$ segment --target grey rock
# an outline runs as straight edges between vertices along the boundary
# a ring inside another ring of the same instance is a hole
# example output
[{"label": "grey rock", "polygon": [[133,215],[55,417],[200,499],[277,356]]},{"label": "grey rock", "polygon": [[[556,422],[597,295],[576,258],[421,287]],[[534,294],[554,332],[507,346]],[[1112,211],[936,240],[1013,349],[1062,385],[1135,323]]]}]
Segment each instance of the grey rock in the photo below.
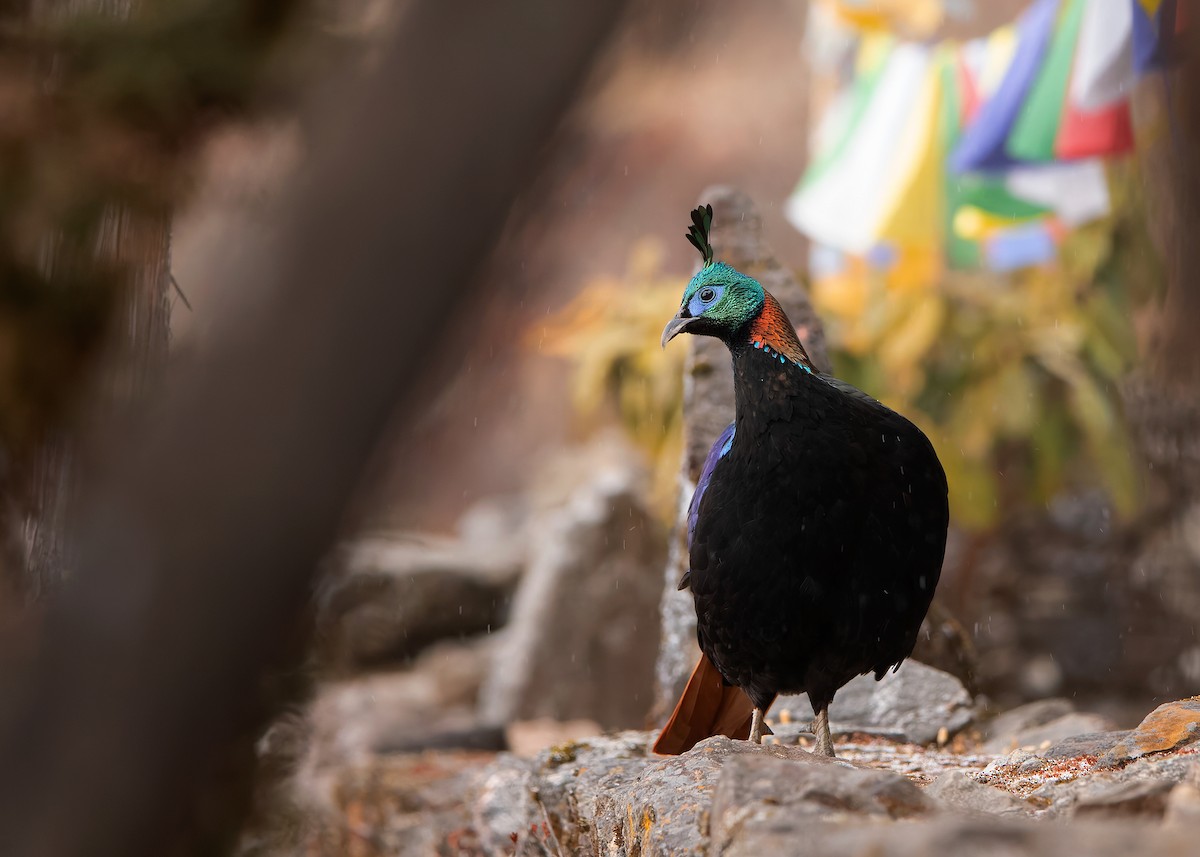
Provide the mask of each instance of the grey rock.
[{"label": "grey rock", "polygon": [[1045,749],[1080,735],[1112,731],[1116,725],[1107,718],[1097,714],[1073,712],[1043,724],[992,738],[984,743],[984,752],[1001,753],[1017,748]]},{"label": "grey rock", "polygon": [[374,751],[382,755],[457,750],[497,752],[509,749],[504,727],[479,722],[473,718],[468,718],[456,723],[453,718],[448,722],[434,722],[428,730],[415,730],[388,737],[378,743]]},{"label": "grey rock", "polygon": [[[656,670],[657,686],[655,712],[662,719],[671,711],[697,659],[694,607],[691,594],[677,590],[677,584],[687,567],[685,514],[701,467],[711,445],[733,418],[733,387],[731,361],[724,345],[710,337],[685,337],[689,351],[684,378],[684,417],[685,447],[680,479],[680,517],[672,539],[662,584],[662,638]],[[716,256],[759,280],[782,304],[815,366],[824,371],[831,369],[826,349],[823,330],[803,288],[791,271],[778,262],[763,236],[761,215],[748,195],[732,188],[716,186],[705,189],[699,202],[712,204],[714,211],[712,241]]]},{"label": "grey rock", "polygon": [[941,774],[926,790],[926,794],[949,809],[1003,816],[1023,816],[1032,813],[1032,807],[1007,792],[982,783],[972,774],[962,770],[955,770]]},{"label": "grey rock", "polygon": [[[479,775],[472,800],[475,810],[473,823],[486,853],[545,854],[601,854],[614,852],[614,844],[639,840],[643,811],[655,819],[670,812],[677,823],[671,832],[678,847],[700,842],[698,814],[712,786],[705,786],[706,777],[711,776],[720,760],[712,754],[673,758],[657,764],[647,756],[646,733],[627,733],[564,744],[543,753],[531,761],[502,754]],[[638,819],[634,823],[634,782],[651,766],[656,766],[659,774],[650,780],[667,784],[657,803],[640,802]],[[649,827],[661,838],[652,821]]]},{"label": "grey rock", "polygon": [[1079,775],[1066,779],[1046,778],[1046,782],[1029,795],[1030,801],[1045,806],[1045,815],[1072,817],[1077,814],[1106,816],[1112,814],[1161,816],[1165,811],[1168,795],[1178,783],[1200,783],[1200,757],[1190,753],[1145,757],[1115,769],[1097,766],[1080,770]]},{"label": "grey rock", "polygon": [[[1113,514],[1102,494],[1087,493],[1056,504],[1052,513],[1022,512],[981,549],[965,622],[976,629],[980,656],[980,685],[990,697],[1008,700],[1069,693],[1087,701],[1085,707],[1102,705],[1121,719],[1128,713],[1115,708],[1121,698],[1146,700],[1197,687],[1195,645],[1190,622],[1200,608],[1200,567],[1181,535],[1190,501],[1184,496],[1155,496],[1164,514],[1132,522]],[[1146,476],[1154,482],[1168,474],[1157,468]],[[1138,411],[1132,407],[1123,412],[1132,417]],[[1099,686],[1095,676],[1106,677]]]},{"label": "grey rock", "polygon": [[901,824],[860,824],[854,825],[814,824],[801,818],[793,822],[781,820],[772,827],[755,828],[722,852],[722,857],[760,857],[767,854],[782,857],[845,857],[849,855],[870,855],[874,857],[928,857],[932,855],[969,855],[977,857],[1061,857],[1065,854],[1085,854],[1091,857],[1126,857],[1131,854],[1153,854],[1157,857],[1181,857],[1195,853],[1194,834],[1180,829],[1164,829],[1157,824],[1107,823],[1099,820],[1077,825],[1053,825],[1030,820],[958,818],[944,815],[917,819]]},{"label": "grey rock", "polygon": [[1045,758],[1025,749],[1017,748],[1006,754],[997,757],[990,762],[981,774],[985,781],[989,781],[987,776],[994,772],[998,774],[1009,773],[1031,774],[1043,769],[1049,764]]},{"label": "grey rock", "polygon": [[1099,761],[1102,765],[1115,765],[1151,754],[1169,751],[1195,743],[1200,737],[1200,696],[1161,704],[1149,713],[1128,736],[1108,750]]},{"label": "grey rock", "polygon": [[1029,757],[1020,762],[1016,766],[1017,772],[1023,774],[1031,774],[1044,769],[1048,765],[1048,761],[1030,753]]},{"label": "grey rock", "polygon": [[880,819],[908,818],[932,811],[935,805],[907,779],[890,771],[863,769],[817,756],[785,757],[754,753],[729,759],[723,767],[713,800],[710,825],[711,849],[720,854],[749,830],[802,820],[839,819],[851,816],[868,816]]},{"label": "grey rock", "polygon": [[436,680],[438,701],[442,707],[473,709],[477,707],[480,690],[494,661],[495,652],[503,642],[507,631],[502,630],[463,641],[446,641],[434,645],[420,654],[413,663],[410,671],[427,675]]},{"label": "grey rock", "polygon": [[1200,756],[1192,752],[1184,752],[1150,756],[1133,761],[1118,771],[1125,776],[1167,780],[1173,783],[1189,782],[1200,785]]},{"label": "grey rock", "polygon": [[1191,782],[1182,782],[1174,786],[1168,797],[1164,820],[1164,824],[1200,829],[1200,787]]},{"label": "grey rock", "polygon": [[1076,494],[1061,494],[1052,498],[1047,509],[1049,522],[1062,533],[1087,542],[1103,543],[1112,530],[1113,514],[1110,501],[1100,490],[1092,490]]},{"label": "grey rock", "polygon": [[1083,790],[1074,803],[1073,815],[1078,818],[1093,816],[1104,817],[1145,815],[1155,817],[1162,817],[1166,811],[1168,796],[1175,786],[1171,781],[1156,779],[1129,779],[1121,781],[1099,784]]},{"label": "grey rock", "polygon": [[328,581],[319,597],[317,618],[322,664],[338,673],[405,663],[434,642],[485,633],[504,624],[518,567],[448,540],[401,536],[368,538],[350,547],[345,553],[344,569]]},{"label": "grey rock", "polygon": [[[911,655],[913,659],[953,675],[960,680],[973,697],[980,693],[978,682],[980,664],[980,654],[977,650],[971,633],[945,605],[940,599],[935,598],[919,630],[916,643]],[[961,544],[965,538],[962,533],[952,528],[948,534],[948,544],[944,568],[955,568],[955,543]]]},{"label": "grey rock", "polygon": [[561,721],[587,717],[610,729],[644,725],[653,698],[654,666],[647,654],[655,649],[659,636],[659,569],[664,558],[663,535],[640,501],[642,473],[626,462],[598,464],[590,482],[576,487],[563,505],[541,512],[529,525],[537,537],[529,543],[529,566],[514,597],[509,626],[479,699],[483,718],[498,724],[547,716]]},{"label": "grey rock", "polygon": [[[349,575],[379,573],[393,576],[426,572],[452,572],[501,588],[511,588],[523,570],[519,545],[506,543],[480,544],[454,538],[437,536],[424,533],[403,532],[366,536],[345,547],[341,553],[344,572]],[[464,524],[473,517],[469,511],[464,518]]]},{"label": "grey rock", "polygon": [[[919,744],[934,743],[943,727],[950,736],[968,726],[974,719],[973,701],[960,681],[953,676],[909,659],[895,673],[889,672],[877,683],[872,675],[859,676],[839,690],[830,709],[831,727],[835,733],[860,732],[886,736]],[[772,709],[775,714],[787,709],[794,721],[808,722],[813,714],[806,694],[781,697]]]},{"label": "grey rock", "polygon": [[308,711],[315,731],[310,754],[317,767],[363,762],[377,754],[437,747],[503,748],[504,742],[493,726],[481,724],[475,701],[485,670],[491,661],[492,638],[482,637],[460,645],[441,644],[418,656],[411,669],[360,674],[321,683]]},{"label": "grey rock", "polygon": [[534,761],[506,755],[501,761],[488,766],[473,784],[470,803],[473,808],[472,824],[478,835],[484,852],[490,854],[522,853],[518,847],[523,837],[533,837],[531,827],[541,821],[536,810],[536,800],[531,789]]},{"label": "grey rock", "polygon": [[478,772],[478,753],[443,753],[376,757],[365,764],[327,771],[314,790],[313,800],[301,822],[307,827],[317,826],[319,834],[289,848],[276,850],[256,849],[243,852],[243,857],[274,855],[405,855],[460,854],[474,843],[473,832],[468,829],[472,817],[464,800]]},{"label": "grey rock", "polygon": [[523,494],[508,496],[488,497],[473,503],[462,515],[457,524],[459,541],[466,547],[488,556],[497,568],[523,568],[526,553],[528,537],[527,526],[530,519],[529,500]]},{"label": "grey rock", "polygon": [[[466,852],[526,856],[553,854],[610,855],[869,855],[880,857],[952,854],[1043,857],[1080,853],[1102,857],[1140,853],[1172,855],[1190,853],[1196,829],[1189,821],[1189,807],[1200,806],[1200,756],[1186,750],[1144,757],[1119,769],[1099,770],[1091,763],[1051,764],[1025,751],[1015,751],[978,775],[945,765],[961,764],[967,757],[905,745],[891,745],[927,760],[941,759],[940,773],[923,793],[910,780],[935,770],[912,758],[858,755],[890,769],[818,757],[796,747],[757,745],[714,736],[681,756],[657,757],[648,753],[652,732],[631,732],[562,743],[528,760],[503,753],[462,779],[458,762],[439,780],[445,788],[429,797],[410,792],[421,765],[392,763],[385,760],[447,757],[387,757],[357,778],[382,801],[371,810],[371,827],[385,843],[412,841],[444,851],[453,841],[471,846]],[[1022,779],[1011,774],[1028,760],[1040,760],[1043,768]],[[423,814],[428,814],[437,835],[414,838]],[[403,773],[395,786],[370,771]],[[1040,780],[1039,799],[1017,799]],[[989,770],[995,787],[983,784]]]},{"label": "grey rock", "polygon": [[1194,617],[1200,614],[1200,521],[1196,511],[1200,471],[1200,388],[1169,383],[1137,368],[1118,385],[1137,460],[1146,501],[1160,512],[1131,518],[1118,514],[1104,492],[1068,490],[1044,510],[1021,509],[987,540],[968,539],[955,557],[955,538],[948,545],[946,568],[971,567],[971,578],[943,577],[939,595],[964,606],[961,616],[979,650],[979,687],[986,695],[1009,704],[1054,693],[1087,701],[1080,704],[1124,720],[1135,711],[1123,709],[1122,700],[1132,700],[1135,709],[1151,698],[1165,698],[1200,688],[1200,651],[1194,635]]},{"label": "grey rock", "polygon": [[907,818],[931,811],[935,805],[903,776],[889,771],[857,768],[843,761],[820,758],[797,748],[759,746],[718,736],[677,757],[647,756],[648,733],[626,733],[561,745],[530,761],[503,755],[479,775],[470,801],[475,808],[473,824],[485,851],[529,855],[542,853],[671,855],[708,853],[710,843],[727,844],[743,836],[749,828],[802,819],[869,818]]},{"label": "grey rock", "polygon": [[1069,737],[1056,742],[1040,754],[1049,759],[1062,759],[1086,756],[1101,757],[1126,740],[1132,733],[1128,731],[1107,731],[1103,732],[1084,733]]},{"label": "grey rock", "polygon": [[719,737],[706,740],[685,755],[655,759],[637,777],[627,778],[624,771],[610,773],[602,782],[603,796],[592,804],[598,838],[606,844],[609,853],[651,855],[702,854],[707,852],[710,810],[721,770],[733,758],[742,753],[765,753],[771,750]]},{"label": "grey rock", "polygon": [[981,732],[985,741],[1002,740],[1034,728],[1041,726],[1075,711],[1075,706],[1071,701],[1063,698],[1052,698],[1034,701],[1014,708],[997,715],[989,721],[982,724]]},{"label": "grey rock", "polygon": [[1044,814],[1054,815],[1063,811],[1073,799],[1076,780],[1091,775],[1092,763],[1085,759],[1074,759],[1057,762],[1052,762],[1025,750],[1019,749],[997,758],[973,776],[981,783],[995,787],[1022,799],[1032,808]]}]

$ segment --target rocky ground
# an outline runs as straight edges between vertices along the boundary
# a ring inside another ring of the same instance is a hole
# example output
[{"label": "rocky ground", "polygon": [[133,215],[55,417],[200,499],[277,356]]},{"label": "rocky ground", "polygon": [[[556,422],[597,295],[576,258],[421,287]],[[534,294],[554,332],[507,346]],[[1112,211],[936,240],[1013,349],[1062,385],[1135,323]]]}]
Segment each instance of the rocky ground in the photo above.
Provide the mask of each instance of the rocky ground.
[{"label": "rocky ground", "polygon": [[771,711],[773,735],[763,747],[713,737],[682,757],[656,757],[647,750],[655,733],[640,730],[656,692],[650,653],[658,646],[665,540],[639,504],[640,474],[624,449],[600,446],[585,455],[584,480],[575,469],[558,473],[533,501],[483,503],[465,517],[455,537],[368,537],[349,547],[318,601],[320,682],[301,727],[263,743],[268,762],[276,744],[298,761],[267,793],[262,826],[245,838],[243,855],[406,855],[931,854],[1190,853],[1200,816],[1200,696],[1160,705],[1131,730],[1062,698],[1041,699],[997,715],[956,676],[912,660],[879,682],[864,676],[842,688],[830,712],[840,758],[833,761],[811,755],[807,699],[784,696]]},{"label": "rocky ground", "polygon": [[385,755],[339,770],[328,780],[320,831],[309,840],[310,852],[358,855],[443,854],[588,855],[755,854],[1045,854],[1192,853],[1200,817],[1200,697],[1161,705],[1133,730],[1077,731],[1101,725],[1096,716],[1073,711],[1064,699],[1034,703],[995,719],[923,745],[883,736],[868,722],[857,732],[838,725],[838,760],[815,757],[786,715],[776,720],[777,736],[761,747],[716,736],[680,757],[656,757],[648,751],[652,732],[629,731],[564,742],[528,758],[514,754],[461,751]]}]

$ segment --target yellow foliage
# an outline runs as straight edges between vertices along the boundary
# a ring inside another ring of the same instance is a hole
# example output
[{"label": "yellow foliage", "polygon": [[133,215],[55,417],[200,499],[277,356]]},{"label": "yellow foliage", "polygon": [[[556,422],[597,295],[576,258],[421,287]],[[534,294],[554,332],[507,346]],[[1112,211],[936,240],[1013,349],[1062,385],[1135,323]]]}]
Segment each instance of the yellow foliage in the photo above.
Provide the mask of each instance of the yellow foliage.
[{"label": "yellow foliage", "polygon": [[917,392],[924,382],[923,364],[925,356],[938,339],[945,319],[945,303],[942,297],[936,294],[925,297],[910,296],[908,300],[896,302],[902,305],[902,312],[888,328],[879,345],[879,358],[895,372],[895,394],[907,397]]},{"label": "yellow foliage", "polygon": [[950,502],[956,524],[971,529],[984,529],[994,522],[997,506],[996,485],[990,461],[984,457],[973,457],[965,453],[955,438],[927,425],[922,425],[936,448],[946,473],[950,491]]},{"label": "yellow foliage", "polygon": [[584,417],[592,417],[603,407],[612,407],[629,434],[654,463],[655,506],[668,515],[674,502],[675,478],[679,466],[682,434],[680,429],[684,349],[662,349],[659,342],[664,323],[677,311],[686,280],[662,274],[663,247],[656,241],[642,241],[633,247],[624,278],[601,277],[587,285],[565,308],[525,333],[525,344],[547,354],[568,359],[574,364],[573,398],[576,409]]},{"label": "yellow foliage", "polygon": [[846,274],[827,277],[813,282],[813,301],[828,310],[834,317],[844,319],[854,319],[862,315],[867,308],[871,289],[864,262],[856,259],[850,262]]},{"label": "yellow foliage", "polygon": [[941,270],[906,251],[888,273],[869,270],[861,261],[813,285],[812,300],[825,322],[839,375],[912,417],[933,439],[948,474],[954,519],[966,527],[985,528],[997,523],[1003,499],[1023,494],[1038,503],[1048,500],[1072,478],[1100,480],[1121,513],[1131,513],[1139,500],[1133,462],[1115,385],[1137,356],[1131,321],[1131,304],[1160,292],[1161,273],[1141,223],[1136,174],[1124,170],[1112,181],[1116,214],[1071,233],[1064,242],[1060,264],[1009,275]]},{"label": "yellow foliage", "polygon": [[943,267],[940,248],[929,245],[917,247],[907,247],[902,250],[896,263],[885,275],[885,281],[889,290],[899,293],[914,292],[926,294],[935,289]]}]

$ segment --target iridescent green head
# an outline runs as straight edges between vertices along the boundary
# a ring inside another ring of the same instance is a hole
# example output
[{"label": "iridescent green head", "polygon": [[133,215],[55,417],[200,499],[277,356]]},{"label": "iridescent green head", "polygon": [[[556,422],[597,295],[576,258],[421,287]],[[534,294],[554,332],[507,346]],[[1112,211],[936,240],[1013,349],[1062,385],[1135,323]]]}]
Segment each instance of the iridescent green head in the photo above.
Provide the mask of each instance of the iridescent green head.
[{"label": "iridescent green head", "polygon": [[662,346],[681,332],[713,336],[729,342],[735,333],[746,328],[760,313],[764,306],[765,294],[761,285],[754,279],[721,262],[713,262],[713,251],[709,238],[712,216],[711,204],[692,211],[692,225],[687,236],[704,258],[704,265],[691,280],[685,290],[679,311],[662,332]]}]

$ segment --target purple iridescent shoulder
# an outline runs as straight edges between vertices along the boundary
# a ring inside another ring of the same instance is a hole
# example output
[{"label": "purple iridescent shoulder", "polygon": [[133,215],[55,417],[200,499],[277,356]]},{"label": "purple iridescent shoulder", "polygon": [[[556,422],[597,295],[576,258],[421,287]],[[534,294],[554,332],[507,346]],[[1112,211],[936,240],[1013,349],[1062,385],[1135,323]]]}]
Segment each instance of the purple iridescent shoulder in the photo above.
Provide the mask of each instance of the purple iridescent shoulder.
[{"label": "purple iridescent shoulder", "polygon": [[735,423],[731,423],[719,436],[710,450],[702,467],[688,511],[688,545],[690,549],[697,520],[701,499],[711,481],[712,475],[718,461],[729,452],[732,445],[735,429]]}]

